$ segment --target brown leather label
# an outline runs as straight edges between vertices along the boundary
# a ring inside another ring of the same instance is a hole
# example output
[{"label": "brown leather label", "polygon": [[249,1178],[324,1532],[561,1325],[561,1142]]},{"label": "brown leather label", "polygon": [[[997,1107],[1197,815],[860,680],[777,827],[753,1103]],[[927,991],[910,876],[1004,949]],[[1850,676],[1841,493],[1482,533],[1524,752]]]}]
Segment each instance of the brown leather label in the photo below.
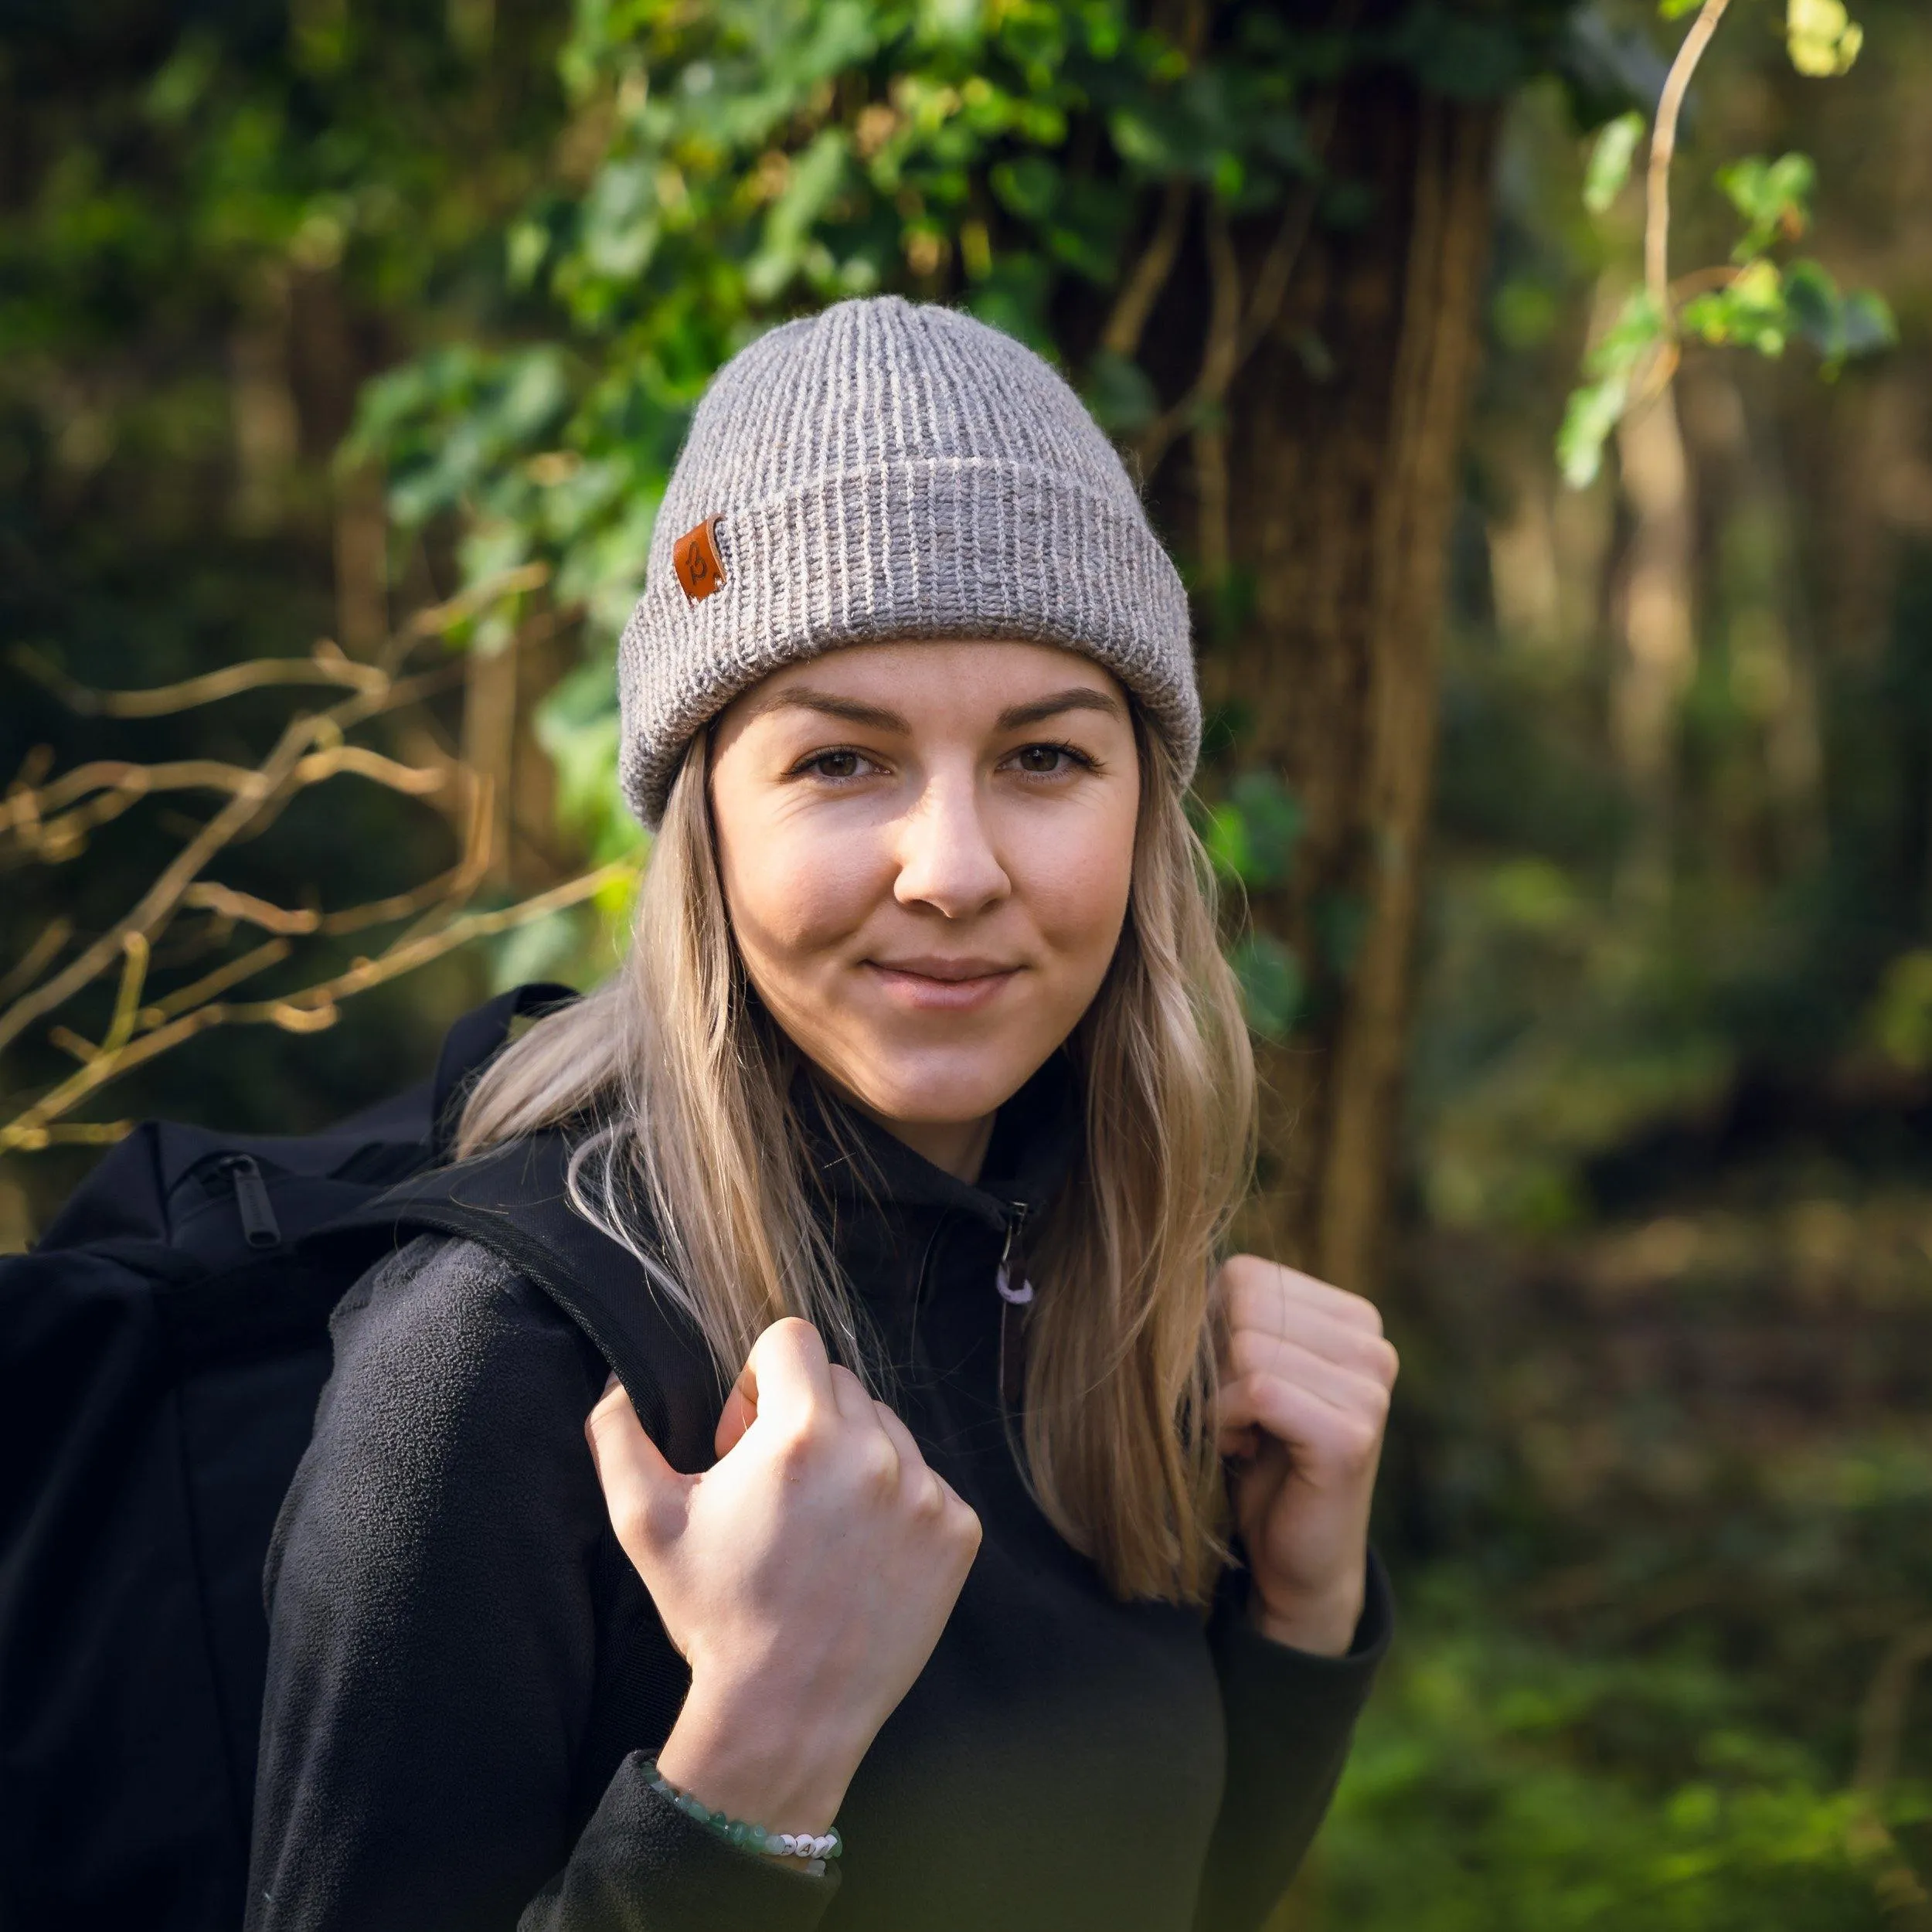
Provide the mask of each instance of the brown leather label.
[{"label": "brown leather label", "polygon": [[679,538],[673,546],[672,558],[675,573],[688,599],[694,603],[708,597],[724,584],[725,572],[715,535],[719,519],[713,515]]}]

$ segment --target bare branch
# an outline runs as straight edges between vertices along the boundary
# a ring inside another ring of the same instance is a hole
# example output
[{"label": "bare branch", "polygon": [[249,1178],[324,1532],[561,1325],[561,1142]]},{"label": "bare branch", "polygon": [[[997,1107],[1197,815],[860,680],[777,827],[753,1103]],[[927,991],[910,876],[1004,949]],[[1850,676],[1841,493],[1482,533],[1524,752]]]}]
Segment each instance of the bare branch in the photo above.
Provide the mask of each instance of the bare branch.
[{"label": "bare branch", "polygon": [[284,935],[306,935],[315,933],[321,927],[323,915],[312,909],[285,909],[251,895],[214,882],[200,881],[188,888],[181,901],[184,909],[210,910],[230,923],[246,923],[267,932]]},{"label": "bare branch", "polygon": [[286,937],[277,937],[227,962],[142,1010],[140,1023],[144,1031],[150,1030],[213,998],[233,985],[287,959],[294,949]]},{"label": "bare branch", "polygon": [[0,1002],[5,1002],[34,981],[65,946],[73,930],[71,921],[63,917],[52,920],[18,961],[0,978]]},{"label": "bare branch", "polygon": [[322,721],[300,716],[290,723],[248,786],[239,791],[168,866],[131,913],[81,952],[60,971],[21,996],[0,1013],[0,1047],[4,1047],[29,1026],[58,1006],[98,975],[121,950],[127,934],[135,931],[150,940],[178,906],[182,896],[213,855],[233,840],[283,789]]},{"label": "bare branch", "polygon": [[80,715],[135,718],[154,717],[196,708],[247,690],[286,685],[334,685],[367,692],[387,685],[387,675],[374,667],[355,664],[338,652],[325,653],[320,646],[309,658],[251,660],[171,685],[145,689],[107,691],[94,689],[72,680],[56,666],[25,646],[9,654],[16,666],[54,693],[70,709]]},{"label": "bare branch", "polygon": [[1673,328],[1668,267],[1670,219],[1669,176],[1683,102],[1693,74],[1727,8],[1730,0],[1706,0],[1672,62],[1661,94],[1647,162],[1645,254],[1646,286],[1667,332]]},{"label": "bare branch", "polygon": [[1136,355],[1149,317],[1172,273],[1185,230],[1192,189],[1186,179],[1176,177],[1168,182],[1159,214],[1146,247],[1128,274],[1100,335],[1100,347],[1104,352],[1131,360]]},{"label": "bare branch", "polygon": [[[1210,271],[1214,279],[1213,307],[1202,369],[1186,393],[1145,429],[1135,446],[1143,478],[1151,478],[1179,437],[1223,404],[1236,376],[1277,321],[1312,224],[1318,199],[1319,182],[1311,179],[1293,196],[1256,277],[1244,315],[1240,313],[1240,277],[1223,211],[1212,203],[1207,229]],[[1339,103],[1333,95],[1324,98],[1311,119],[1311,143],[1318,165],[1325,157],[1334,134]],[[1237,314],[1231,335],[1223,306],[1231,288]],[[1226,259],[1216,260],[1224,246]]]},{"label": "bare branch", "polygon": [[620,860],[512,906],[459,918],[440,931],[392,948],[377,958],[359,961],[347,971],[281,998],[230,1005],[218,1002],[202,1005],[95,1058],[0,1128],[0,1150],[36,1151],[49,1145],[56,1120],[110,1081],[213,1027],[226,1024],[266,1023],[294,1033],[320,1031],[335,1023],[340,1001],[409,972],[474,940],[500,934],[590,900],[610,886],[634,878],[634,867]]}]

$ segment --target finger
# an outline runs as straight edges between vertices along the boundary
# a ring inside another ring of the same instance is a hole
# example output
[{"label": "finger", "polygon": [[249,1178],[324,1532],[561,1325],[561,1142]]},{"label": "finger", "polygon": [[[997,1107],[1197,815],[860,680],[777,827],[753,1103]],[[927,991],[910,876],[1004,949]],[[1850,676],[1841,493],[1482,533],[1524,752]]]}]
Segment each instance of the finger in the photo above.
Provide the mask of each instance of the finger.
[{"label": "finger", "polygon": [[1386,1417],[1389,1392],[1385,1383],[1323,1358],[1287,1339],[1247,1332],[1235,1342],[1233,1382],[1267,1376],[1304,1389],[1345,1413],[1368,1414],[1379,1423]]},{"label": "finger", "polygon": [[1329,1361],[1392,1386],[1400,1365],[1396,1351],[1384,1336],[1361,1327],[1339,1322],[1315,1308],[1291,1304],[1268,1321],[1225,1325],[1216,1338],[1217,1357],[1224,1372],[1238,1372],[1243,1350],[1279,1340],[1293,1342]]},{"label": "finger", "polygon": [[1291,1306],[1315,1310],[1343,1325],[1379,1335],[1383,1325],[1379,1313],[1368,1300],[1292,1268],[1251,1255],[1240,1255],[1224,1264],[1217,1278],[1223,1308],[1230,1325],[1279,1327]]},{"label": "finger", "polygon": [[1317,1345],[1298,1334],[1275,1334],[1247,1328],[1226,1338],[1223,1350],[1223,1369],[1231,1379],[1258,1372],[1276,1372],[1291,1380],[1302,1380],[1343,1403],[1361,1402],[1386,1403],[1398,1366],[1393,1349],[1382,1338],[1356,1333],[1352,1340]]},{"label": "finger", "polygon": [[734,1448],[757,1416],[754,1396],[747,1389],[743,1376],[728,1393],[714,1432],[714,1453],[720,1461]]},{"label": "finger", "polygon": [[671,1540],[682,1526],[688,1492],[693,1480],[674,1470],[643,1428],[628,1393],[613,1377],[585,1422],[587,1440],[613,1526],[628,1550],[635,1544],[655,1547]]},{"label": "finger", "polygon": [[797,1317],[785,1317],[770,1325],[755,1340],[732,1393],[740,1397],[747,1413],[746,1425],[767,1414],[781,1421],[800,1420],[813,1411],[836,1406],[829,1359],[815,1326]]},{"label": "finger", "polygon": [[1308,1389],[1265,1373],[1242,1378],[1223,1387],[1216,1410],[1217,1432],[1254,1425],[1284,1444],[1291,1453],[1291,1466],[1307,1478],[1327,1471],[1354,1476],[1376,1462],[1383,1434],[1381,1422],[1371,1415],[1341,1408]]},{"label": "finger", "polygon": [[902,1490],[915,1507],[937,1512],[944,1503],[947,1486],[927,1464],[916,1440],[906,1424],[887,1403],[874,1402],[876,1421],[892,1443],[899,1458]]},{"label": "finger", "polygon": [[838,1412],[842,1421],[871,1429],[877,1426],[873,1400],[855,1373],[841,1363],[831,1366],[830,1378]]}]

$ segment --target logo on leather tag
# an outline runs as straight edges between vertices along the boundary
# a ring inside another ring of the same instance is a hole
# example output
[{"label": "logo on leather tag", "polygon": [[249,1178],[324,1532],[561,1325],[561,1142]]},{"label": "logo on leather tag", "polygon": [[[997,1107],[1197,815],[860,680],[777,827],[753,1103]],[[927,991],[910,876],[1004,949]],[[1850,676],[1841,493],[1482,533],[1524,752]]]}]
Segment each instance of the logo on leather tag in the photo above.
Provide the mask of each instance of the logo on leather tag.
[{"label": "logo on leather tag", "polygon": [[673,544],[672,559],[675,573],[689,600],[694,603],[704,600],[721,587],[725,581],[725,573],[716,539],[716,529],[720,519],[714,515],[687,532]]}]

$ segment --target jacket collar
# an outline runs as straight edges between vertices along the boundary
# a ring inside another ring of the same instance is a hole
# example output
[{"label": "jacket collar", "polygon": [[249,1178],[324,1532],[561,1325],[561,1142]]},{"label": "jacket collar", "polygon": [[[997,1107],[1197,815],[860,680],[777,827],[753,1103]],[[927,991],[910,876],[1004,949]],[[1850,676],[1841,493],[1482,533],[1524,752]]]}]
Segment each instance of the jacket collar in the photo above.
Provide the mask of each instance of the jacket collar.
[{"label": "jacket collar", "polygon": [[964,1182],[941,1169],[831,1092],[808,1067],[801,1067],[794,1090],[807,1136],[827,1192],[841,1205],[867,1203],[956,1211],[1000,1231],[1012,1221],[1015,1207],[1033,1216],[1047,1205],[1071,1172],[1082,1152],[1083,1131],[1080,1082],[1064,1051],[1055,1053],[999,1110],[983,1171],[977,1184]]}]

